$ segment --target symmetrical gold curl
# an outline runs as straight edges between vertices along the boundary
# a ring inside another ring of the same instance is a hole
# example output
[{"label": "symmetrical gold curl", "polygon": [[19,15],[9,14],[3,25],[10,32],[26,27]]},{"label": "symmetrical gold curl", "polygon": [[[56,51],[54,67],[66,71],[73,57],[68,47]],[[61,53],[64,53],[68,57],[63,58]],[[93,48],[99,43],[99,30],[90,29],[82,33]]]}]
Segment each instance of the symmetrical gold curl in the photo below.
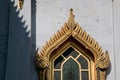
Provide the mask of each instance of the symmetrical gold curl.
[{"label": "symmetrical gold curl", "polygon": [[104,53],[100,55],[98,59],[97,60],[96,64],[96,68],[105,69],[107,69],[109,65],[110,61],[109,58],[109,54],[107,50],[104,55]]},{"label": "symmetrical gold curl", "polygon": [[78,23],[76,23],[74,19],[73,11],[74,10],[70,9],[70,16],[68,22],[64,24],[64,26],[53,35],[54,36],[50,38],[42,48],[43,49],[39,52],[37,52],[36,57],[36,61],[38,64],[42,64],[39,60],[41,59],[39,58],[46,60],[44,61],[48,61],[44,63],[48,64],[49,62],[49,57],[53,50],[54,50],[66,40],[71,36],[73,37],[79,42],[93,53],[95,61],[94,64],[95,62],[96,69],[99,69],[101,79],[100,77],[100,80],[105,80],[106,69],[108,68],[110,63],[108,51],[107,51],[104,53],[101,47],[98,43],[97,41],[96,41],[80,27]]}]

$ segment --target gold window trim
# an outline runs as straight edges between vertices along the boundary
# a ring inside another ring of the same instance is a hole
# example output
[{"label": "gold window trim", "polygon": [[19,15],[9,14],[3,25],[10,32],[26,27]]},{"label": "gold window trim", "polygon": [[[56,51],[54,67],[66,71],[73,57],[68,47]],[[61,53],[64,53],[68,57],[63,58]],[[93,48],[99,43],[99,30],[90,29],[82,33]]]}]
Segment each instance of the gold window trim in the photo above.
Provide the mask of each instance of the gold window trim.
[{"label": "gold window trim", "polygon": [[[91,60],[93,65],[90,70],[91,73],[92,71],[91,79],[89,80],[106,80],[106,72],[109,66],[110,62],[109,55],[108,51],[104,52],[103,51],[101,47],[98,43],[97,41],[96,41],[80,27],[78,23],[75,22],[73,13],[73,9],[70,9],[70,15],[67,23],[65,23],[63,27],[54,34],[53,37],[50,38],[42,48],[40,52],[36,51],[36,55],[35,59],[36,65],[39,69],[38,68],[39,72],[39,75],[40,79],[38,80],[51,80],[51,69],[52,71],[51,64],[51,60],[52,56],[56,55],[57,51],[60,51],[60,47],[64,45],[64,47],[67,42],[67,44],[71,44],[76,46],[79,46],[75,43],[77,42],[81,44],[81,45],[85,47],[83,51],[84,51],[84,50],[89,52],[92,54],[84,54],[91,58]],[[80,45],[79,48],[81,48]],[[92,56],[89,55],[94,55]],[[77,48],[79,47],[75,47]],[[71,40],[72,39],[74,40]]]},{"label": "gold window trim", "polygon": [[[51,57],[53,58],[50,59],[50,72],[51,72],[50,76],[51,80],[54,80],[53,76],[54,78],[54,71],[61,71],[61,80],[62,78],[62,69],[54,69],[54,61],[60,56],[64,56],[62,55],[69,47],[70,49],[70,47],[74,49],[75,52],[77,52],[78,56],[75,58],[71,56],[69,56],[68,58],[62,57],[66,60],[62,62],[61,66],[63,66],[64,63],[70,58],[71,58],[80,66],[78,67],[82,70],[78,71],[80,72],[80,75],[82,71],[88,71],[89,73],[88,72],[89,80],[93,80],[92,77],[93,79],[94,75],[89,75],[94,73],[92,73],[92,69],[95,67],[92,65],[94,65],[93,61],[90,56],[89,56],[84,52],[75,44],[72,42],[69,42],[65,43],[63,47],[59,49],[55,55]],[[80,64],[77,60],[80,56],[82,56],[87,60],[88,64],[88,69],[81,69]],[[80,76],[80,80],[83,80],[81,78]],[[91,68],[92,66],[93,68]]]}]

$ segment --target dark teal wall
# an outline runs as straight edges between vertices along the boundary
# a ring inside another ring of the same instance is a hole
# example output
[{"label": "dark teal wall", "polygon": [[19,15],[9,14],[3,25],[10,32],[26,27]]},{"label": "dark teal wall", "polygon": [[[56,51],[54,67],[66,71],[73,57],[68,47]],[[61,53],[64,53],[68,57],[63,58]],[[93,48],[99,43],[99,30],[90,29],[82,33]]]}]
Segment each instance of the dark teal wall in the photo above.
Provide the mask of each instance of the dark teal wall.
[{"label": "dark teal wall", "polygon": [[10,1],[8,0],[0,0],[0,80],[4,80],[5,79],[5,75],[6,63],[7,55],[7,51],[8,45],[7,47],[8,43],[8,37],[9,23],[9,5]]},{"label": "dark teal wall", "polygon": [[[36,33],[35,31],[35,27],[37,26],[33,25],[34,26],[25,26],[26,21],[22,21],[24,16],[24,13],[22,17],[20,17],[18,16],[20,12],[20,10],[16,11],[17,7],[18,6],[12,6],[16,3],[12,2],[11,1],[10,12],[9,26],[9,30],[8,49],[7,59],[6,70],[6,79],[4,80],[38,80],[36,68],[34,64],[34,55],[36,47],[35,45],[36,45],[35,39],[34,39],[36,35],[34,34],[33,36],[33,32]],[[28,27],[32,27],[31,30],[27,31],[27,29]],[[30,34],[31,32],[31,36]]]},{"label": "dark teal wall", "polygon": [[20,17],[18,17],[18,16],[20,12],[21,11],[16,11],[17,7],[18,6],[12,6],[16,3],[12,2],[10,4],[10,12],[9,27],[9,32],[8,47],[7,61],[6,68],[6,79],[4,80],[30,80],[30,52],[31,54],[30,50],[31,46],[30,43],[31,37],[28,37],[30,31],[28,32],[26,31],[27,27],[26,25],[24,28],[25,22],[26,21],[22,22],[22,20],[24,16]]},{"label": "dark teal wall", "polygon": [[[31,7],[31,14],[34,14],[30,16],[31,18],[31,23],[32,21],[30,28],[31,26],[31,30],[27,31],[27,27],[29,26],[25,26],[26,21],[22,22],[24,15],[21,17],[18,16],[20,12],[20,10],[17,11],[17,6],[14,6],[15,2],[14,1],[12,2],[9,0],[1,0],[0,3],[0,80],[38,80],[38,76],[36,68],[34,62],[34,55],[36,48],[36,2],[35,0],[31,0],[31,1],[33,7]],[[30,34],[31,31],[31,35]],[[30,36],[28,36],[29,34]]]}]

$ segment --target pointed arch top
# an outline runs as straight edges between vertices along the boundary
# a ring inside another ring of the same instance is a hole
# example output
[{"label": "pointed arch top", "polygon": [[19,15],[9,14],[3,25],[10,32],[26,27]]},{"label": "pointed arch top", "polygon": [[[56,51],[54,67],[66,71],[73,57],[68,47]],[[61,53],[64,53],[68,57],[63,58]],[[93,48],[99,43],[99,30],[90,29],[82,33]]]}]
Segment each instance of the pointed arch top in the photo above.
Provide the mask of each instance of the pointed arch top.
[{"label": "pointed arch top", "polygon": [[[109,51],[103,52],[103,51],[101,47],[95,39],[90,36],[86,31],[81,28],[83,27],[80,27],[78,23],[75,22],[74,17],[75,17],[73,13],[73,9],[70,9],[70,13],[69,17],[68,22],[65,23],[61,29],[56,32],[45,44],[42,48],[41,51],[36,53],[36,62],[37,66],[41,67],[48,66],[49,62],[49,57],[53,50],[55,50],[57,48],[70,37],[72,36],[75,39],[89,50],[93,53],[95,60],[95,64],[96,68],[105,69],[107,69],[110,63],[108,52]],[[45,66],[41,65],[40,60],[43,60],[45,64],[43,65]],[[104,77],[101,79],[103,80],[106,78]],[[103,74],[104,74],[105,77],[105,73],[100,73]]]},{"label": "pointed arch top", "polygon": [[47,58],[51,49],[52,51],[54,47],[54,49],[56,48],[61,44],[67,39],[71,36],[73,37],[81,43],[83,44],[81,45],[83,45],[92,52],[93,52],[94,56],[97,57],[100,55],[102,55],[104,53],[101,46],[99,45],[97,41],[95,41],[95,39],[90,36],[86,31],[81,28],[83,27],[80,27],[78,23],[75,22],[74,18],[73,9],[70,9],[70,13],[69,17],[68,22],[64,24],[64,26],[53,35],[45,44],[42,48],[40,52],[39,51],[39,55],[47,56]]}]

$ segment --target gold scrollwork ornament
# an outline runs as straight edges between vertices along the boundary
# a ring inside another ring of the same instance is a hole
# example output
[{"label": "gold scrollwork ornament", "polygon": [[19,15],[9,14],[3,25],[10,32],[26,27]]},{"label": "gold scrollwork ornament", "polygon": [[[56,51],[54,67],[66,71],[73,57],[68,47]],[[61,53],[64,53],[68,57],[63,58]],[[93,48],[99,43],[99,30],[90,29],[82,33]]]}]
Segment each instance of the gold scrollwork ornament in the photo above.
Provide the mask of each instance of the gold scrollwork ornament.
[{"label": "gold scrollwork ornament", "polygon": [[[98,78],[100,78],[100,80],[105,80],[106,79],[106,72],[110,64],[109,54],[108,51],[107,51],[98,57],[98,60],[97,59],[96,68],[98,71],[99,72],[99,77]],[[98,74],[97,74],[98,75]],[[99,80],[99,79],[98,80]]]},{"label": "gold scrollwork ornament", "polygon": [[46,56],[41,54],[40,56],[37,49],[36,54],[35,58],[36,56],[35,61],[37,66],[39,70],[39,74],[40,78],[39,80],[48,80],[49,79],[48,75],[49,77],[49,62]]}]

